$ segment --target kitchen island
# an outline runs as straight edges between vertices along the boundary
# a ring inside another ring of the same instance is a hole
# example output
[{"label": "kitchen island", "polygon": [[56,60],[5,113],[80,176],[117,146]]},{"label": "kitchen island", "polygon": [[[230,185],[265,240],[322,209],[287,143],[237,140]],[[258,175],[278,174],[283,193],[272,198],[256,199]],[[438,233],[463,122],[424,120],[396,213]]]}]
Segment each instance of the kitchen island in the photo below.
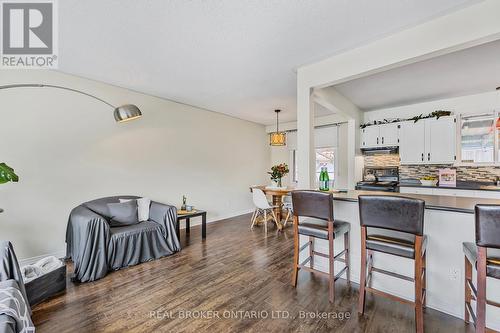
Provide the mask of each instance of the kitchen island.
[{"label": "kitchen island", "polygon": [[[360,233],[359,210],[357,201],[359,195],[394,195],[415,198],[424,200],[426,204],[424,231],[428,238],[427,251],[427,307],[441,311],[463,319],[464,309],[464,255],[462,249],[462,242],[475,242],[475,229],[474,206],[478,204],[500,204],[500,200],[429,195],[404,194],[384,192],[358,191],[337,192],[331,191],[334,198],[334,214],[335,218],[351,223],[350,241],[351,251],[351,281],[359,283],[360,265]],[[414,290],[413,283],[374,272],[371,286],[413,301]],[[409,276],[413,276],[413,261],[377,252],[374,256],[374,266]],[[500,309],[487,307],[487,323],[490,328],[500,331]],[[500,281],[488,278],[488,298],[496,302],[500,302]],[[315,268],[327,272],[329,267],[326,259],[318,256],[315,260]],[[318,252],[328,253],[328,241],[317,240],[315,245]],[[338,240],[335,245],[335,253],[340,252],[343,247],[342,241]],[[336,274],[343,267],[343,263],[335,262],[335,268]],[[373,295],[367,295],[367,303],[373,302]],[[301,255],[301,261],[305,260],[307,255],[305,250]],[[301,236],[301,244],[306,244],[306,238]],[[341,283],[336,291],[343,288]],[[474,281],[477,276],[474,271]],[[298,274],[309,274],[302,272]]]},{"label": "kitchen island", "polygon": [[333,190],[332,193],[335,201],[339,201],[358,202],[358,195],[388,195],[408,197],[424,200],[426,204],[426,209],[447,211],[465,213],[474,214],[474,208],[476,204],[500,204],[500,200],[494,199],[487,199],[472,197],[461,197],[432,195],[426,195],[405,193],[389,192],[365,191],[351,190],[353,191],[340,192]]}]

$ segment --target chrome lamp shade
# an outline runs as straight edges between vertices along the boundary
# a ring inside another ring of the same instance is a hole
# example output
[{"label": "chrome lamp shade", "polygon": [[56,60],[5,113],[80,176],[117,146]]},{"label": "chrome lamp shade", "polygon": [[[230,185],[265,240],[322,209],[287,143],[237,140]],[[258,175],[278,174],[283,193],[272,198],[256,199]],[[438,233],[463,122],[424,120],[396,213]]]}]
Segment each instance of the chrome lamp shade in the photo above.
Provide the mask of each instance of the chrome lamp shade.
[{"label": "chrome lamp shade", "polygon": [[142,114],[138,107],[134,105],[130,104],[120,106],[114,109],[114,117],[117,122],[124,122],[140,118]]}]

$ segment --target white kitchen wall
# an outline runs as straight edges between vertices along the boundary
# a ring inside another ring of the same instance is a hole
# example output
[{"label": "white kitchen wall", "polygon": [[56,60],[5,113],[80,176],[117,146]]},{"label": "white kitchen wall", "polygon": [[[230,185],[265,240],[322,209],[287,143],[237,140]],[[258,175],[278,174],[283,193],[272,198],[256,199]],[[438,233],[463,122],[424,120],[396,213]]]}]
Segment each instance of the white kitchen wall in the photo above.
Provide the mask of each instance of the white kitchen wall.
[{"label": "white kitchen wall", "polygon": [[496,109],[500,108],[498,94],[495,90],[493,86],[491,92],[490,92],[436,100],[428,102],[414,104],[396,107],[380,109],[364,113],[364,122],[370,122],[376,120],[380,120],[394,118],[410,118],[414,116],[422,114],[425,115],[437,110],[446,110],[451,111],[455,114],[468,113],[480,113],[491,112]]},{"label": "white kitchen wall", "polygon": [[12,71],[0,71],[0,85],[16,83],[49,83],[83,90],[116,105],[128,103],[135,104],[143,111],[143,119],[121,124],[114,123],[112,108],[91,98],[71,92],[47,88],[31,88],[0,90],[0,162],[6,162],[14,168],[20,177],[20,182],[0,186],[0,207],[6,210],[0,214],[0,238],[12,241],[20,259],[55,253],[59,254],[65,251],[65,232],[68,215],[72,208],[85,201],[110,195],[131,194],[147,196],[155,200],[179,206],[183,194],[187,195],[189,203],[208,211],[209,221],[250,212],[252,205],[248,185],[266,183],[266,171],[270,164],[270,152],[264,126],[235,118],[120,88],[52,71]]}]

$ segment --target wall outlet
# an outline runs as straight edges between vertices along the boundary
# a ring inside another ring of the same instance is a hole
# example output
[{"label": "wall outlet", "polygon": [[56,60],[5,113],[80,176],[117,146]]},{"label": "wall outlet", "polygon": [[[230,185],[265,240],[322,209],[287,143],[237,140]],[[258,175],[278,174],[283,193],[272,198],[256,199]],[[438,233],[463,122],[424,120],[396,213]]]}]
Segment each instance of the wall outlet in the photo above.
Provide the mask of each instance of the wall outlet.
[{"label": "wall outlet", "polygon": [[451,268],[450,271],[450,279],[454,281],[459,279],[460,275],[460,270],[457,268]]}]

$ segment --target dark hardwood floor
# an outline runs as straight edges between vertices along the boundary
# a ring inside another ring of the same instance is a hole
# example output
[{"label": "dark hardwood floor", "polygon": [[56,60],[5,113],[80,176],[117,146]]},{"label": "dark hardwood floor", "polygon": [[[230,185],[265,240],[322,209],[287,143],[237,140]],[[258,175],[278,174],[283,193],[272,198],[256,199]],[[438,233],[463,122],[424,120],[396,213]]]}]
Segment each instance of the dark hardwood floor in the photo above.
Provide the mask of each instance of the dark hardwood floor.
[{"label": "dark hardwood floor", "polygon": [[[262,226],[250,231],[250,214],[214,223],[207,225],[207,240],[201,243],[201,226],[193,227],[189,238],[181,231],[182,251],[178,254],[111,273],[101,280],[92,283],[76,284],[68,281],[68,289],[66,293],[36,306],[33,312],[33,318],[38,332],[187,332],[201,331],[222,332],[281,332],[285,331],[314,332],[330,331],[341,332],[414,332],[414,315],[411,307],[372,295],[367,295],[366,312],[361,318],[357,313],[358,286],[354,283],[350,289],[342,279],[336,286],[336,301],[334,305],[328,302],[328,279],[305,272],[299,272],[299,281],[297,290],[290,286],[292,263],[293,231],[290,226],[283,233],[276,233],[270,223],[267,237]],[[426,332],[473,332],[472,326],[465,325],[463,321],[427,308],[424,315]]]}]

